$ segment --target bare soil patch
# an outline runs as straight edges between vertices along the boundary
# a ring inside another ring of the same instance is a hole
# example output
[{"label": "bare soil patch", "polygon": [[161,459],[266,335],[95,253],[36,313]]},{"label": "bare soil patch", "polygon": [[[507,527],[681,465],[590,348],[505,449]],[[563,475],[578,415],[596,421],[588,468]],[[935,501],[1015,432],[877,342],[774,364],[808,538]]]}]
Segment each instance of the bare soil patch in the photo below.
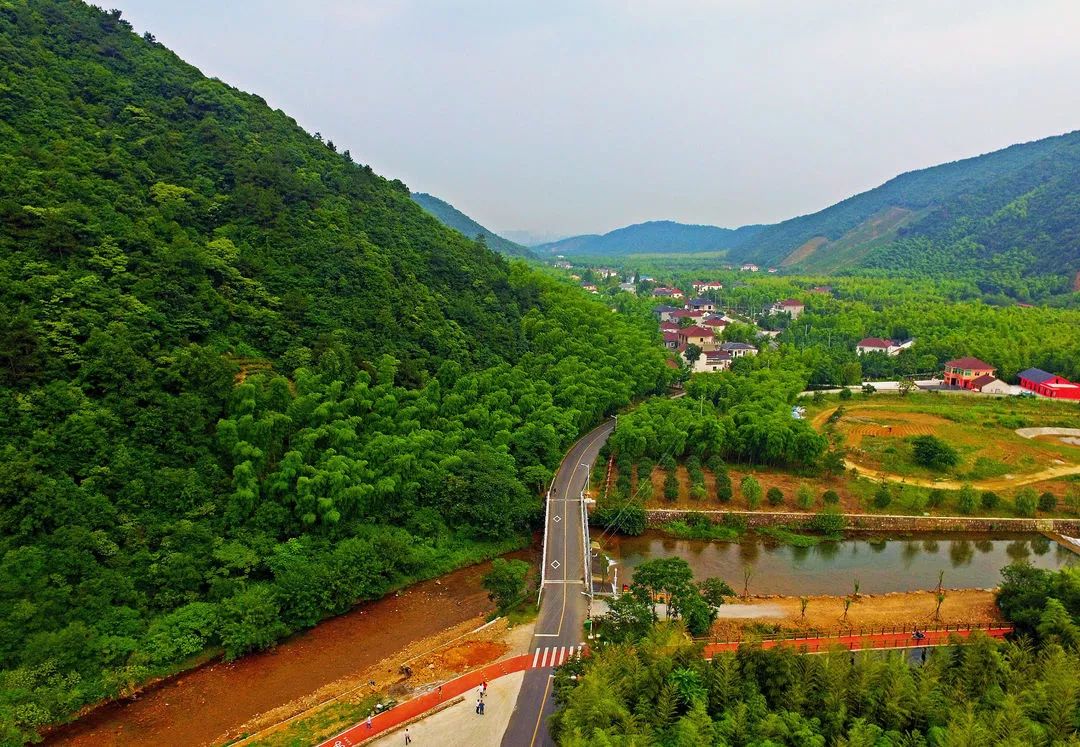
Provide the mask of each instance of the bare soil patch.
[{"label": "bare soil patch", "polygon": [[852,603],[844,620],[844,596],[809,596],[805,617],[800,616],[800,602],[798,597],[754,597],[737,603],[761,607],[763,614],[759,617],[742,617],[735,619],[720,619],[714,624],[713,635],[723,638],[735,637],[749,627],[772,626],[787,630],[802,630],[815,629],[830,632],[872,627],[895,626],[899,629],[920,625],[941,624],[981,624],[1004,621],[991,590],[945,590],[946,596],[940,610],[940,621],[935,620],[934,610],[937,605],[934,591],[924,591],[875,595],[862,595]]}]

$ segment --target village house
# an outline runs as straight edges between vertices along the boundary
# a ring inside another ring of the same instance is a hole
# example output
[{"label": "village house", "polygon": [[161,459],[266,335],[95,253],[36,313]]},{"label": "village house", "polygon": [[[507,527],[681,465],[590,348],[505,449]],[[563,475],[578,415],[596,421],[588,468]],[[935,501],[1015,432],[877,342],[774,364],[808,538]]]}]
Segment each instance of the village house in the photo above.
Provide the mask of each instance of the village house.
[{"label": "village house", "polygon": [[588,292],[596,294],[599,293],[598,289],[596,285],[591,283],[583,283],[581,287]]},{"label": "village house", "polygon": [[749,343],[725,341],[718,346],[719,350],[729,353],[732,358],[736,358],[755,355],[759,352],[757,348]]},{"label": "village house", "polygon": [[766,271],[770,274],[774,274],[778,272],[778,268],[774,267],[771,267]]},{"label": "village house", "polygon": [[786,299],[774,304],[771,308],[772,313],[788,313],[793,320],[797,318],[803,313],[805,306],[802,302],[796,299]]},{"label": "village house", "polygon": [[700,320],[705,316],[705,312],[682,309],[671,312],[670,318],[676,321],[680,319],[686,319],[691,320],[696,323],[699,319]]},{"label": "village house", "polygon": [[714,333],[718,333],[730,323],[722,317],[714,317],[706,317],[700,321],[700,325],[712,329]]},{"label": "village house", "polygon": [[679,326],[677,322],[671,321],[663,321],[659,325],[661,332],[676,332],[679,330]]},{"label": "village house", "polygon": [[679,347],[679,335],[677,331],[664,331],[662,333],[664,345],[666,348],[674,350]]},{"label": "village house", "polygon": [[594,273],[601,278],[604,279],[617,276],[619,274],[617,270],[610,268],[599,268],[594,270]]},{"label": "village house", "polygon": [[973,357],[965,357],[945,362],[944,381],[945,385],[968,389],[972,389],[972,383],[981,376],[993,376],[995,370],[993,366]]},{"label": "village house", "polygon": [[740,268],[741,271],[758,272],[760,268],[756,264],[750,263],[744,263]]},{"label": "village house", "polygon": [[677,307],[666,305],[659,305],[653,308],[653,314],[656,315],[661,322],[672,321],[672,314],[682,310]]},{"label": "village house", "polygon": [[873,337],[867,337],[859,341],[856,346],[856,353],[860,355],[877,352],[883,353],[889,356],[897,356],[903,350],[911,347],[914,343],[914,339],[910,339],[900,342]]},{"label": "village house", "polygon": [[574,266],[570,262],[561,260],[555,262],[554,266],[559,269],[563,269],[568,270]]},{"label": "village house", "polygon": [[1021,388],[1049,398],[1080,400],[1080,384],[1074,383],[1062,377],[1037,368],[1030,368],[1018,374]]},{"label": "village house", "polygon": [[1016,393],[1014,387],[999,379],[991,375],[984,375],[974,379],[971,383],[971,389],[984,394],[1007,395],[1012,395]]},{"label": "village house", "polygon": [[713,350],[713,351],[704,351],[692,367],[692,371],[696,373],[709,373],[728,370],[731,366],[732,356],[727,351]]},{"label": "village house", "polygon": [[653,289],[652,294],[655,297],[677,299],[681,299],[685,296],[681,291],[675,288],[661,286]]},{"label": "village house", "polygon": [[716,310],[716,303],[712,299],[701,297],[690,300],[688,304],[688,308],[698,311],[711,312]]},{"label": "village house", "polygon": [[711,349],[714,347],[715,337],[712,330],[701,326],[694,325],[678,330],[679,348],[692,344],[702,349]]},{"label": "village house", "polygon": [[815,286],[810,288],[809,292],[828,295],[833,295],[834,291],[833,286]]},{"label": "village house", "polygon": [[619,287],[621,291],[627,292],[632,294],[636,294],[637,290],[635,283],[631,282],[623,282],[625,283],[620,283]]},{"label": "village house", "polygon": [[712,291],[718,291],[723,289],[723,284],[717,281],[694,281],[692,284],[694,290],[698,293],[706,293]]}]

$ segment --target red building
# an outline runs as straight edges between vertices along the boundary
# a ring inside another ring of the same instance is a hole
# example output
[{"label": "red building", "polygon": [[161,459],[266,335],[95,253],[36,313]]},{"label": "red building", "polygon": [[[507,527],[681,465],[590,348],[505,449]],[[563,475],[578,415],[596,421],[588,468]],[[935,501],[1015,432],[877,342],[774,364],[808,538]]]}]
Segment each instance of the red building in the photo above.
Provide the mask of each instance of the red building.
[{"label": "red building", "polygon": [[995,370],[993,366],[973,357],[959,358],[945,362],[944,381],[946,385],[972,389],[974,381],[983,376],[993,376]]},{"label": "red building", "polygon": [[1020,387],[1046,397],[1062,399],[1080,400],[1080,385],[1072,382],[1060,376],[1035,368],[1031,368],[1019,373]]}]

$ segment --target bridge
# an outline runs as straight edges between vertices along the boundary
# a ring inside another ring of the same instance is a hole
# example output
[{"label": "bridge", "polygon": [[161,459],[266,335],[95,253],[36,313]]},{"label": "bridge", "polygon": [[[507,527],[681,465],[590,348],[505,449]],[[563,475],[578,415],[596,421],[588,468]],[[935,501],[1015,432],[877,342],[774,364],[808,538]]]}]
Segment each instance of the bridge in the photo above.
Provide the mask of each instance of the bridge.
[{"label": "bridge", "polygon": [[569,651],[580,651],[583,644],[583,629],[591,594],[591,570],[589,566],[589,542],[583,494],[588,482],[588,476],[601,448],[615,428],[615,419],[610,419],[578,441],[569,451],[560,466],[547,495],[544,542],[541,572],[540,607],[534,631],[534,654],[526,658],[548,666],[527,667],[514,711],[501,743],[507,747],[553,745],[546,726],[547,719],[555,709],[551,693],[552,662],[562,662]]}]

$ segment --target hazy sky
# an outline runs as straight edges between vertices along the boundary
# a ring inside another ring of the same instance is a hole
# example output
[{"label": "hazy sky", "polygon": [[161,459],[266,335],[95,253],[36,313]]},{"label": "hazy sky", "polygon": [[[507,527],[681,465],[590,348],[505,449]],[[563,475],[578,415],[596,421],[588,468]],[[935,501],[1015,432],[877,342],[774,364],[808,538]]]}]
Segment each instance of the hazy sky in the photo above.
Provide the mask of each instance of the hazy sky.
[{"label": "hazy sky", "polygon": [[906,171],[1080,128],[1080,3],[1075,0],[792,0],[457,1],[425,0],[109,0],[141,31],[147,30],[205,73],[260,96],[382,173],[447,200],[493,230],[523,229],[558,234],[602,232],[633,222],[663,218],[729,226],[772,221],[814,211]]}]

